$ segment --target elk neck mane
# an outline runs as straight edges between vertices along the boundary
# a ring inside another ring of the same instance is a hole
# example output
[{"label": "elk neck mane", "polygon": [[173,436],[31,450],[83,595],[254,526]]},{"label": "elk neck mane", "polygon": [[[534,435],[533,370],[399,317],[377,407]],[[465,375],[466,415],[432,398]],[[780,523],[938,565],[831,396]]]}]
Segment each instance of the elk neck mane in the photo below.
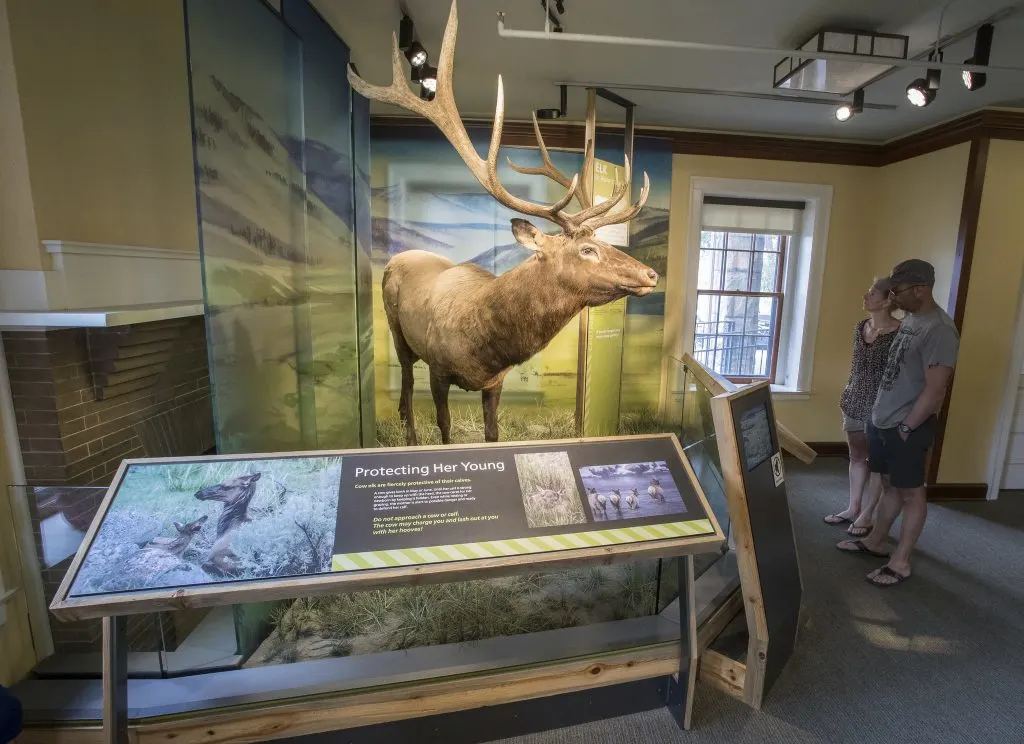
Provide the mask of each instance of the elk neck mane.
[{"label": "elk neck mane", "polygon": [[493,276],[479,285],[479,304],[473,303],[480,311],[481,348],[486,347],[496,368],[502,369],[524,362],[547,345],[566,324],[586,306],[585,296],[578,288],[568,286],[546,265],[551,259],[538,254],[527,259],[517,266],[499,276]]}]

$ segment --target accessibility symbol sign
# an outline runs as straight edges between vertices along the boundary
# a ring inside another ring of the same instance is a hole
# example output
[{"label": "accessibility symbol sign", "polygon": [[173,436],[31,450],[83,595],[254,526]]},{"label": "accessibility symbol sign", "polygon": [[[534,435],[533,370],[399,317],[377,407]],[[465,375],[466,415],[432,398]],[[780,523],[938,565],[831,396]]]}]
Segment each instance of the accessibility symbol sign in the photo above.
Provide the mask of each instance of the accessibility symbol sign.
[{"label": "accessibility symbol sign", "polygon": [[777,487],[783,483],[784,479],[784,475],[782,455],[781,451],[772,455],[771,462],[773,473],[775,486]]}]

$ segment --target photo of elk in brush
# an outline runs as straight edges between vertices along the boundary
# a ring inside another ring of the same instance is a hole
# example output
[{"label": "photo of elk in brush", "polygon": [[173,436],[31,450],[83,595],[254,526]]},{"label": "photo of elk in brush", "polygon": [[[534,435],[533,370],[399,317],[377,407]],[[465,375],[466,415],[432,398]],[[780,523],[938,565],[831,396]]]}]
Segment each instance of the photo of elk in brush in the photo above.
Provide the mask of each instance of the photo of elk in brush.
[{"label": "photo of elk in brush", "polygon": [[[643,297],[655,291],[659,273],[596,236],[598,228],[630,221],[641,211],[650,191],[647,173],[637,201],[630,204],[631,166],[626,157],[623,178],[610,198],[599,203],[594,196],[595,141],[586,141],[582,169],[571,178],[553,165],[534,115],[537,143],[544,165],[533,169],[509,164],[520,174],[547,176],[566,190],[554,204],[537,203],[514,195],[499,180],[497,169],[504,114],[503,82],[499,75],[495,116],[487,158],[479,156],[463,123],[454,98],[453,75],[458,19],[453,1],[437,64],[436,91],[432,100],[423,99],[409,88],[397,39],[393,40],[393,81],[387,88],[366,83],[349,65],[348,77],[353,89],[369,99],[395,105],[427,118],[445,135],[478,182],[499,204],[523,215],[547,220],[558,227],[558,233],[547,234],[525,219],[511,219],[511,230],[518,244],[533,252],[531,257],[499,276],[471,262],[457,264],[431,251],[412,249],[394,255],[386,265],[382,282],[384,307],[402,374],[399,410],[407,445],[417,445],[413,408],[414,365],[421,360],[427,364],[437,423],[443,444],[451,443],[450,387],[482,392],[485,442],[498,441],[498,408],[504,379],[511,369],[538,354],[583,308],[601,306],[627,296]],[[580,208],[573,212],[566,210],[575,199]]]},{"label": "photo of elk in brush", "polygon": [[586,523],[587,519],[581,500],[568,454],[564,452],[516,454],[515,460],[527,522],[530,528],[552,527]]},{"label": "photo of elk in brush", "polygon": [[686,509],[679,491],[664,461],[653,462],[606,465],[593,465],[580,468],[580,475],[588,496],[589,507],[596,522],[684,513]]},{"label": "photo of elk in brush", "polygon": [[341,473],[341,457],[312,457],[240,461],[214,461],[133,465],[128,468],[73,584],[70,594],[77,595],[206,584],[233,580],[285,577],[329,571],[334,542]]}]

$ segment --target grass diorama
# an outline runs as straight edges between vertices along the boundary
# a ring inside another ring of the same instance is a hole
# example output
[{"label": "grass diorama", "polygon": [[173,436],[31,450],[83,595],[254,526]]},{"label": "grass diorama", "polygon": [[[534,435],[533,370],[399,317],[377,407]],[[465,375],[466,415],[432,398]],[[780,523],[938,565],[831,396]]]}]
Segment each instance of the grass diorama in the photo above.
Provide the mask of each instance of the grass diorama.
[{"label": "grass diorama", "polygon": [[546,452],[541,453],[515,454],[515,461],[528,525],[532,528],[553,527],[586,523],[587,517],[583,509],[570,460],[566,452]]},{"label": "grass diorama", "polygon": [[657,561],[645,562],[454,583],[350,593],[321,598],[301,599],[278,611],[274,631],[246,665],[252,666],[407,649],[432,645],[473,642],[485,639],[646,616],[655,612]]},{"label": "grass diorama", "polygon": [[218,461],[135,465],[129,469],[71,589],[73,595],[308,574],[328,569],[333,549],[341,468],[339,456],[248,461]]}]

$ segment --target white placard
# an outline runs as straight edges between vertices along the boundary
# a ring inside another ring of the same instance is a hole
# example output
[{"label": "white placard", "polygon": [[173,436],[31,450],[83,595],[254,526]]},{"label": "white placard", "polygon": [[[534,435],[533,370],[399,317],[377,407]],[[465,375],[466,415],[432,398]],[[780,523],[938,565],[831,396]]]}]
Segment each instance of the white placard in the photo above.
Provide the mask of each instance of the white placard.
[{"label": "white placard", "polygon": [[775,486],[777,487],[784,482],[784,475],[782,453],[780,451],[772,455],[771,460]]}]

